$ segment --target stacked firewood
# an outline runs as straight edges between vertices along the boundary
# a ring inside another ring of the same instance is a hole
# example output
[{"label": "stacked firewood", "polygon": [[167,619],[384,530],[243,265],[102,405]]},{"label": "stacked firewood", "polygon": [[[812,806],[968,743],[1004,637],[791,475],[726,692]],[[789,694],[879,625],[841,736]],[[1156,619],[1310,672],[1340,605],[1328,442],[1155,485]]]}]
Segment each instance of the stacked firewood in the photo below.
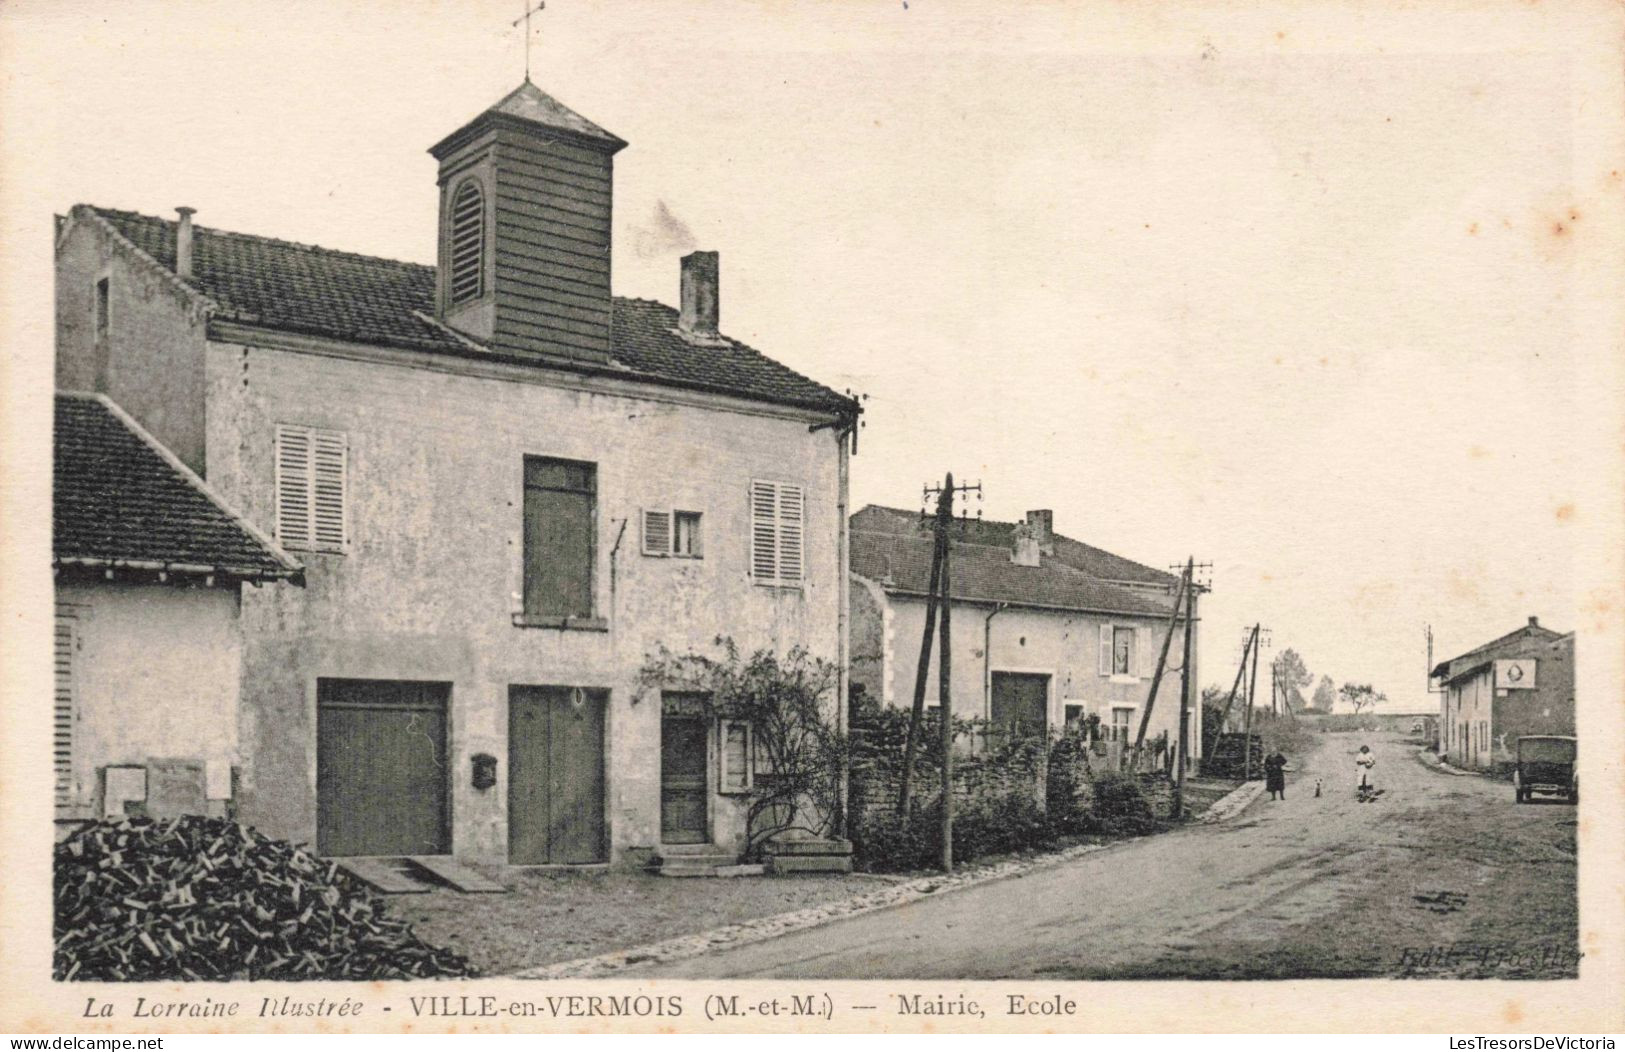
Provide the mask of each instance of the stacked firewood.
[{"label": "stacked firewood", "polygon": [[60,980],[354,980],[472,976],[475,971],[463,956],[423,943],[404,921],[387,916],[382,900],[333,863],[229,820],[189,816],[163,821],[140,818],[92,823],[55,847],[55,930],[54,977]]}]

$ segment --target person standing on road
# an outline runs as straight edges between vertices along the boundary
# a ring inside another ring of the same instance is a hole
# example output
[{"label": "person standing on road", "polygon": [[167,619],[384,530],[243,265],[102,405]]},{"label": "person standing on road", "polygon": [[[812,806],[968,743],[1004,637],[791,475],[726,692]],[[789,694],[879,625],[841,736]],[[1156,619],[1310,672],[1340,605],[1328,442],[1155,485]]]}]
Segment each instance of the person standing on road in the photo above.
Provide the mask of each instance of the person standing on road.
[{"label": "person standing on road", "polygon": [[1284,794],[1285,784],[1284,771],[1287,761],[1283,754],[1277,750],[1265,759],[1264,764],[1266,775],[1266,789],[1271,795],[1272,800],[1279,799],[1284,801]]},{"label": "person standing on road", "polygon": [[1375,763],[1375,757],[1370,750],[1368,745],[1362,745],[1355,758],[1356,770],[1356,785],[1357,791],[1371,792],[1375,790],[1374,781],[1370,775]]}]

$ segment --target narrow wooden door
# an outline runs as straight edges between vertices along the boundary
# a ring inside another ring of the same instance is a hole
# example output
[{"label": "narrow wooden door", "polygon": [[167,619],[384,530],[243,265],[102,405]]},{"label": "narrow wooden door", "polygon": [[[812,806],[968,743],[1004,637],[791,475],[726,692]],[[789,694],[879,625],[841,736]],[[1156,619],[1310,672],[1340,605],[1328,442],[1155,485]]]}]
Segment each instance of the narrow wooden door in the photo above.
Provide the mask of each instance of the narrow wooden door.
[{"label": "narrow wooden door", "polygon": [[509,692],[509,859],[514,864],[589,864],[607,860],[604,807],[604,731],[608,692],[583,688],[515,686]]},{"label": "narrow wooden door", "polygon": [[446,854],[450,850],[446,748],[446,719],[450,683],[324,679],[318,681],[317,718],[317,849],[320,854],[341,856]]},{"label": "narrow wooden door", "polygon": [[708,746],[707,721],[702,717],[667,713],[662,716],[661,739],[661,826],[663,843],[702,843],[708,840],[707,806],[708,790]]}]

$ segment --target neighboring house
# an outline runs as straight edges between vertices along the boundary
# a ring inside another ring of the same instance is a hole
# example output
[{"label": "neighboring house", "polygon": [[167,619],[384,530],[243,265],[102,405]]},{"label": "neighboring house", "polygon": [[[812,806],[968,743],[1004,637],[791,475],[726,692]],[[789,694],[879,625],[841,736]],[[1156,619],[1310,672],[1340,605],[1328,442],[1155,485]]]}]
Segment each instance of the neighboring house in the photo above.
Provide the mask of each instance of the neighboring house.
[{"label": "neighboring house", "polygon": [[235,774],[241,763],[238,730],[242,639],[238,612],[242,585],[302,581],[300,564],[243,518],[104,395],[60,392],[55,399],[53,481],[53,567],[55,590],[53,762],[56,817],[62,834],[84,819],[130,813],[167,817],[184,813],[233,814]]},{"label": "neighboring house", "polygon": [[512,864],[597,864],[674,842],[740,843],[748,762],[691,697],[641,690],[639,672],[661,644],[681,653],[731,635],[744,651],[798,647],[844,667],[848,442],[858,405],[718,332],[718,257],[699,251],[682,260],[680,309],[610,295],[612,160],[625,144],[527,83],[435,146],[441,192],[438,266],[424,266],[193,226],[190,208],[173,220],[80,205],[58,224],[58,386],[104,390],[306,566],[306,589],[249,591],[242,606],[240,813],[248,822],[331,855],[452,854]]},{"label": "neighboring house", "polygon": [[[1054,533],[1050,511],[1031,511],[1024,522],[956,521],[951,552],[953,713],[959,717],[983,717],[1000,729],[1016,725],[1031,732],[1051,732],[1098,717],[1101,738],[1130,745],[1138,731],[1177,590],[1178,578]],[[916,512],[869,505],[852,517],[852,680],[883,705],[911,706],[923,633],[933,545],[931,526]],[[1179,675],[1170,670],[1161,684],[1146,737],[1178,740]],[[1200,706],[1195,703],[1197,669],[1191,668],[1190,756],[1200,756]],[[938,647],[934,641],[926,693],[927,705],[938,705]],[[1169,670],[1178,669],[1182,636],[1176,631],[1169,656]]]},{"label": "neighboring house", "polygon": [[1431,673],[1442,687],[1439,736],[1440,752],[1455,766],[1487,770],[1515,760],[1517,738],[1526,735],[1575,735],[1574,633],[1561,634],[1541,626],[1535,617],[1530,617],[1526,626],[1453,659],[1437,664]]}]

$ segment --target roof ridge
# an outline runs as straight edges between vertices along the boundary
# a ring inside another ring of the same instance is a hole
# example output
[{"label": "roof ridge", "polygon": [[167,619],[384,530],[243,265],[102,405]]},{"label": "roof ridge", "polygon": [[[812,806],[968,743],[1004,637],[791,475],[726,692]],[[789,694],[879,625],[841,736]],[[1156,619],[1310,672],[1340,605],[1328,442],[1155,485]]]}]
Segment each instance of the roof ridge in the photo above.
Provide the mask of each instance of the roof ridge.
[{"label": "roof ridge", "polygon": [[304,566],[243,515],[129,414],[104,393],[57,392],[83,397],[100,404],[135,437],[156,454],[189,485],[222,512],[288,570],[297,573],[303,572]]},{"label": "roof ridge", "polygon": [[[193,234],[234,239],[352,259],[410,269],[436,270],[435,265],[342,249],[270,236],[195,224]],[[174,226],[177,220],[132,210],[116,209],[93,205],[86,205],[98,214],[114,214]]]}]

